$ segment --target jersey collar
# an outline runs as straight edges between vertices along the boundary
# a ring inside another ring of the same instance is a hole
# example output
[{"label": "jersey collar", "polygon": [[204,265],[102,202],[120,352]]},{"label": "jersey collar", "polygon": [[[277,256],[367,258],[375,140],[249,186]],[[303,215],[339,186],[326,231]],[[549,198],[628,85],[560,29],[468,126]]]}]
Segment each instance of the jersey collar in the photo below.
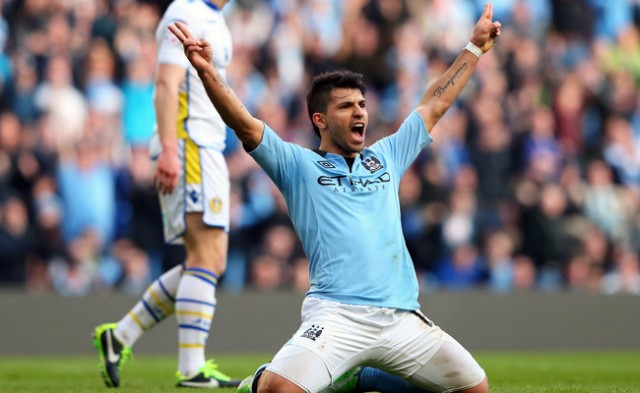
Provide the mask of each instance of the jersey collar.
[{"label": "jersey collar", "polygon": [[[333,154],[333,156],[342,158],[347,165],[349,169],[349,171],[353,171],[353,166],[358,156],[362,161],[363,157],[362,152],[359,152],[357,157],[356,157],[350,158],[335,154]],[[319,149],[320,148],[313,148],[312,151],[324,158],[327,158],[327,154],[331,154],[327,152]]]},{"label": "jersey collar", "polygon": [[218,5],[215,4],[208,0],[202,0],[205,4],[206,5],[210,8],[215,9],[213,10],[219,11],[219,9]]}]

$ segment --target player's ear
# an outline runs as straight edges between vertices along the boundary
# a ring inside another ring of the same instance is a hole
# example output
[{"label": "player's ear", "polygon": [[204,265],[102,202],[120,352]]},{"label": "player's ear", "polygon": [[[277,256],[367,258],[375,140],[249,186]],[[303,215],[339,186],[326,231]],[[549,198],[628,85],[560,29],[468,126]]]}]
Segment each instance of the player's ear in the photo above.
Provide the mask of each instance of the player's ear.
[{"label": "player's ear", "polygon": [[317,112],[312,115],[312,120],[315,126],[319,128],[319,129],[323,129],[326,128],[326,123],[324,115],[321,113]]}]

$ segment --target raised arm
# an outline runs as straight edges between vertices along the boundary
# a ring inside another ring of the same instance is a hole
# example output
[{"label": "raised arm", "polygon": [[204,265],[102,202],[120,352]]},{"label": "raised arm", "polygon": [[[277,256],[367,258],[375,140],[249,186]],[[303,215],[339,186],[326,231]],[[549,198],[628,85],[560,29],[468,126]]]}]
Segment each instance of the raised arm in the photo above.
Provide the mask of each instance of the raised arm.
[{"label": "raised arm", "polygon": [[469,44],[463,50],[446,72],[435,81],[429,85],[416,109],[421,115],[429,132],[450,107],[458,96],[471,77],[481,55],[490,50],[494,46],[494,41],[500,34],[501,23],[493,20],[493,7],[492,3],[486,3],[482,15],[475,26]]},{"label": "raised arm", "polygon": [[217,71],[212,62],[212,51],[210,43],[205,40],[196,40],[185,25],[178,21],[168,26],[169,30],[179,39],[183,46],[186,56],[197,72],[211,101],[225,123],[233,129],[247,151],[255,149],[261,142],[264,130],[264,125],[262,121],[252,116],[232,89],[226,83],[224,79]]}]

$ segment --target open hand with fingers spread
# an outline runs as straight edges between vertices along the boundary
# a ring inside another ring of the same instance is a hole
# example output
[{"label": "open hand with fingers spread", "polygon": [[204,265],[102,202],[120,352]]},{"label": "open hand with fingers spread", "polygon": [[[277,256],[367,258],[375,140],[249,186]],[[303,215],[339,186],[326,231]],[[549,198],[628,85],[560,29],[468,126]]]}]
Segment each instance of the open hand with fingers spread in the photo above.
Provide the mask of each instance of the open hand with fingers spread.
[{"label": "open hand with fingers spread", "polygon": [[211,44],[207,41],[203,39],[195,39],[185,24],[180,22],[176,22],[169,25],[168,28],[179,40],[183,45],[185,54],[189,61],[198,72],[203,72],[209,67],[213,67],[212,59],[213,55]]},{"label": "open hand with fingers spread", "polygon": [[501,35],[501,23],[497,21],[493,21],[493,7],[492,3],[486,3],[482,15],[476,24],[473,31],[470,41],[472,43],[479,48],[485,53],[493,47],[496,39]]}]

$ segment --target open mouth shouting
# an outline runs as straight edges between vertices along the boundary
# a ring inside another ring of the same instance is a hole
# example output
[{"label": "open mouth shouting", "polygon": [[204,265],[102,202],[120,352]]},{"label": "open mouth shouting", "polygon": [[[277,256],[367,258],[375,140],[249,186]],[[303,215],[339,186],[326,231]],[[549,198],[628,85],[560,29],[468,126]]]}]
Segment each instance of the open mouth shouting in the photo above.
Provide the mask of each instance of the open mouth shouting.
[{"label": "open mouth shouting", "polygon": [[365,126],[364,122],[358,122],[353,124],[351,128],[351,134],[354,139],[354,141],[358,143],[364,143]]}]

